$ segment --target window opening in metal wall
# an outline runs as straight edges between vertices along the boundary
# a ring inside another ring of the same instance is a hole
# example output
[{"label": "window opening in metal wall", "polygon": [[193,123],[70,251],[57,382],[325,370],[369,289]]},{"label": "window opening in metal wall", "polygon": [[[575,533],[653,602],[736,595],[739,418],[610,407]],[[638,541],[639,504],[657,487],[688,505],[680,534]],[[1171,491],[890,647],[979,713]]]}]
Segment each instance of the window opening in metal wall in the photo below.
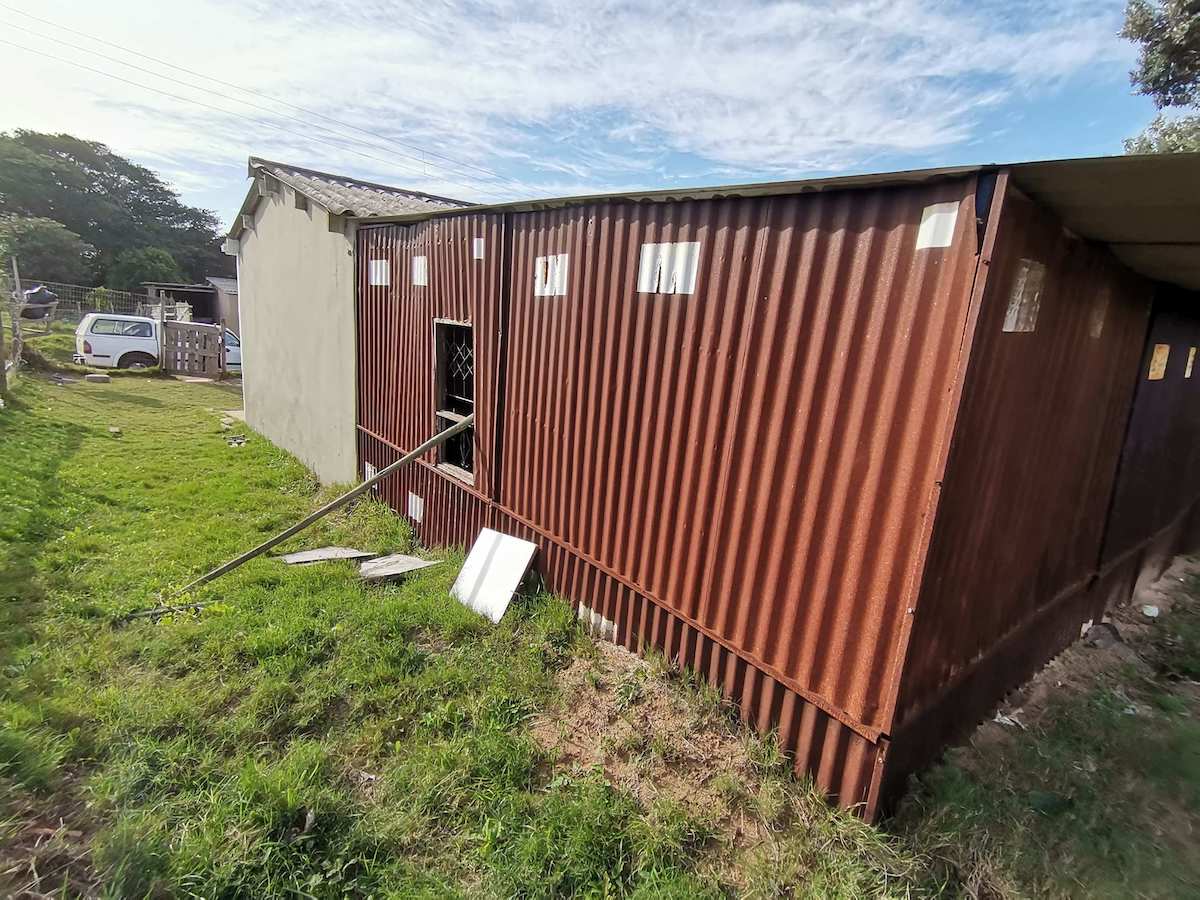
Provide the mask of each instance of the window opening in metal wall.
[{"label": "window opening in metal wall", "polygon": [[[435,358],[436,362],[435,405],[436,430],[443,430],[462,420],[474,412],[474,359],[472,326],[462,323],[434,320]],[[437,451],[439,465],[461,478],[472,481],[474,469],[474,427],[467,429],[443,443]]]}]

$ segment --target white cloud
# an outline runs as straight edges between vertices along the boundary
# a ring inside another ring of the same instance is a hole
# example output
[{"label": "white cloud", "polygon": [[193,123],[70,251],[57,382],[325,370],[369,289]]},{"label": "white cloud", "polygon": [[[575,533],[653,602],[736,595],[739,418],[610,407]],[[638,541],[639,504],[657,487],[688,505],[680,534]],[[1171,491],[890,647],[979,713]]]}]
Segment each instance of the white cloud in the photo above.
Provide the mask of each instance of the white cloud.
[{"label": "white cloud", "polygon": [[[113,0],[104,4],[3,0],[44,19],[286,100],[367,130],[312,129],[282,116],[313,117],[209,82],[199,91],[98,58],[74,44],[192,83],[192,76],[0,9],[0,37],[33,47],[33,54],[0,44],[0,83],[20,86],[0,100],[0,126],[61,130],[103,141],[153,164],[192,195],[221,197],[251,152],[467,198],[579,192],[616,184],[665,182],[683,154],[696,169],[767,174],[842,170],[883,154],[916,154],[966,142],[997,127],[986,115],[999,104],[1101,66],[1125,68],[1132,50],[1114,35],[1120,24],[1120,2],[919,3],[914,0],[858,0],[846,4],[732,2],[718,6],[684,2],[657,4],[446,0],[409,6],[368,0],[334,3]],[[515,176],[520,184],[492,182],[484,175],[388,142],[403,142]],[[82,70],[45,55],[57,56],[228,111],[216,112]],[[238,98],[276,109],[276,116],[236,103]]]}]

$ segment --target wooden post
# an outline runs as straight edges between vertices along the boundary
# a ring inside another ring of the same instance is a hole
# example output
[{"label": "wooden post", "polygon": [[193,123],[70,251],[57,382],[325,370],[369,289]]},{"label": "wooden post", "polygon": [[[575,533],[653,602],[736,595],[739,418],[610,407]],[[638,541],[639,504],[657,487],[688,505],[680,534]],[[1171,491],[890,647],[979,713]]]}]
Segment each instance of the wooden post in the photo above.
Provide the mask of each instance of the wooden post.
[{"label": "wooden post", "polygon": [[[18,370],[21,364],[23,349],[23,338],[20,323],[19,310],[14,306],[10,305],[10,314],[12,329],[12,351],[11,355],[14,374]],[[13,274],[14,298],[18,305],[23,305],[23,295],[17,258],[13,257],[10,262]]]},{"label": "wooden post", "polygon": [[0,394],[7,393],[7,361],[6,342],[3,335],[4,321],[4,309],[7,307],[11,309],[11,297],[0,298]]},{"label": "wooden post", "polygon": [[225,345],[226,325],[226,320],[222,317],[219,321],[217,366],[218,370],[217,378],[224,379],[226,368],[226,349]]},{"label": "wooden post", "polygon": [[160,370],[164,373],[168,372],[166,359],[167,353],[167,346],[165,330],[166,317],[165,310],[165,300],[162,294],[161,290],[158,291],[159,307],[159,332],[158,336],[159,346],[159,364]]}]

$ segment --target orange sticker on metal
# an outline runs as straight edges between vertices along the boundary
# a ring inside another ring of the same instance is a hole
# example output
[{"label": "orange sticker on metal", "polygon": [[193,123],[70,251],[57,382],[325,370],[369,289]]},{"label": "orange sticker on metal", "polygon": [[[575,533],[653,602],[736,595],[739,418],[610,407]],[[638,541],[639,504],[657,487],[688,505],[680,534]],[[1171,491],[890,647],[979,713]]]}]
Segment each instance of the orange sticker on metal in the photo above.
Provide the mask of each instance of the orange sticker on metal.
[{"label": "orange sticker on metal", "polygon": [[1148,380],[1162,380],[1165,376],[1166,369],[1170,350],[1170,344],[1155,344],[1149,367]]}]

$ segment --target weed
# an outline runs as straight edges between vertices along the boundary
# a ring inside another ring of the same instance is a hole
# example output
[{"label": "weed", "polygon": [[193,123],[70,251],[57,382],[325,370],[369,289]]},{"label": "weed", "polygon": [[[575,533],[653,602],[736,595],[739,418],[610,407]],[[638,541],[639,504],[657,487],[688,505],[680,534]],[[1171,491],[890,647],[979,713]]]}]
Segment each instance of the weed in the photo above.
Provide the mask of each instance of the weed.
[{"label": "weed", "polygon": [[644,669],[638,669],[630,673],[617,684],[615,690],[617,709],[624,711],[640,702],[644,696],[643,682],[646,674]]},{"label": "weed", "polygon": [[634,823],[631,829],[638,850],[634,868],[639,872],[688,871],[701,850],[714,836],[715,832],[711,823],[691,815],[675,801],[660,801]]},{"label": "weed", "polygon": [[727,803],[731,806],[738,804],[746,797],[747,787],[744,782],[731,772],[720,772],[713,777],[709,784],[712,790]]},{"label": "weed", "polygon": [[773,734],[763,737],[748,731],[744,736],[744,747],[747,759],[760,776],[780,775],[786,772],[789,766],[788,761],[778,743],[777,736]]}]

